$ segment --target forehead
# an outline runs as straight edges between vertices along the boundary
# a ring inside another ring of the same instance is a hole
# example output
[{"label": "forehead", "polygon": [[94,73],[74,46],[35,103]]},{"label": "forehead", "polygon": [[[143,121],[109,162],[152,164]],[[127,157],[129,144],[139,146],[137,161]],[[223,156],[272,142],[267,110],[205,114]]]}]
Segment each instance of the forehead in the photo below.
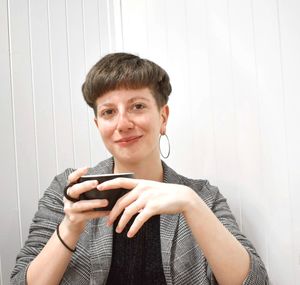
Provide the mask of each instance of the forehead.
[{"label": "forehead", "polygon": [[97,97],[96,104],[97,108],[103,105],[112,104],[126,103],[130,103],[132,101],[139,100],[143,100],[153,103],[151,102],[155,103],[155,100],[149,88],[142,88],[140,89],[119,89],[107,92],[98,98]]}]

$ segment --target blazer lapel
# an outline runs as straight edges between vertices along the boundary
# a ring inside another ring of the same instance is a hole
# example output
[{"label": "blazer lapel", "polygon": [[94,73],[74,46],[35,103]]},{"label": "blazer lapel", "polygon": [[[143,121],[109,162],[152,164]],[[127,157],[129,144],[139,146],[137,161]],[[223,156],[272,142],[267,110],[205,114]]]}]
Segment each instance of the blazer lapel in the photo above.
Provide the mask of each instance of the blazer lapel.
[{"label": "blazer lapel", "polygon": [[[180,214],[175,214],[171,215],[161,215],[160,220],[160,234],[161,244],[162,262],[167,284],[172,284],[171,269],[171,260],[172,246],[175,234],[177,231],[178,224],[179,222]],[[182,184],[180,177],[176,172],[169,167],[163,162],[164,178],[164,183]]]},{"label": "blazer lapel", "polygon": [[[88,228],[90,240],[91,267],[91,277],[90,284],[105,284],[107,278],[109,273],[111,263],[112,255],[113,233],[113,227],[107,227],[106,223],[107,221],[107,217],[91,220],[88,225]],[[104,174],[113,173],[113,157],[108,159],[100,163],[95,167],[90,170],[88,174]]]}]

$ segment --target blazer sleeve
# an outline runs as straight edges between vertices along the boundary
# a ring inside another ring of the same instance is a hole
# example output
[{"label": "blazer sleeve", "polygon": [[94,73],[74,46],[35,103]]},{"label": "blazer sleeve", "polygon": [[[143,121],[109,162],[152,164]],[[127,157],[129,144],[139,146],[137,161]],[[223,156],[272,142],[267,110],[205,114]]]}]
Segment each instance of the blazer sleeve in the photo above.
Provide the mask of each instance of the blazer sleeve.
[{"label": "blazer sleeve", "polygon": [[39,253],[43,248],[50,238],[55,230],[57,225],[64,218],[63,205],[63,189],[67,182],[67,178],[72,169],[67,169],[65,172],[55,177],[50,185],[46,190],[43,196],[39,201],[38,210],[35,215],[31,224],[28,237],[23,247],[17,256],[15,266],[11,274],[11,284],[26,284],[26,273],[30,263]]},{"label": "blazer sleeve", "polygon": [[[250,241],[242,234],[236,221],[229,207],[225,198],[219,191],[217,187],[212,186],[207,182],[205,186],[209,192],[215,193],[215,198],[212,206],[212,210],[217,217],[221,222],[231,233],[244,247],[247,251],[250,257],[250,267],[249,272],[246,278],[243,283],[243,285],[268,285],[269,281],[267,273],[263,262]],[[217,284],[217,282],[213,275],[213,274],[209,267],[208,272],[212,284]]]}]

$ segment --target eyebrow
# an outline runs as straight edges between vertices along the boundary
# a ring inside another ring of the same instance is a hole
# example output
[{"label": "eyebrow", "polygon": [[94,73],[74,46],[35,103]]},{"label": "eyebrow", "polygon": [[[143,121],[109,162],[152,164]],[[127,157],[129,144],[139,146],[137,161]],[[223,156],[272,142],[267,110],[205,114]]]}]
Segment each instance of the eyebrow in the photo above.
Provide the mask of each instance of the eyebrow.
[{"label": "eyebrow", "polygon": [[109,106],[107,107],[114,105],[111,103],[104,103],[103,104],[99,104],[97,105],[97,109],[98,111],[101,107],[105,106],[103,107],[107,106]]},{"label": "eyebrow", "polygon": [[[132,103],[138,100],[150,101],[150,99],[146,97],[134,97],[130,99],[129,98],[128,103]],[[104,103],[100,105],[100,103],[97,107],[97,111],[98,109],[99,111],[100,107],[107,106],[111,106],[115,104],[108,102],[106,103]]]},{"label": "eyebrow", "polygon": [[130,103],[135,101],[140,100],[150,101],[149,98],[145,97],[134,97],[129,100],[127,101]]}]

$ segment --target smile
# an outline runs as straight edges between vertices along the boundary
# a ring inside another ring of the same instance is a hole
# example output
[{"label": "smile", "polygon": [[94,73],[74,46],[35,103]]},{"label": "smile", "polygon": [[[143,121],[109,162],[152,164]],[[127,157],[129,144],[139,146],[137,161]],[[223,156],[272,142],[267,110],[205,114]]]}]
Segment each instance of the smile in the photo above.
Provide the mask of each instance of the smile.
[{"label": "smile", "polygon": [[133,143],[139,140],[142,136],[132,136],[130,137],[123,138],[121,139],[116,141],[114,141],[118,144],[122,146],[125,146]]}]

